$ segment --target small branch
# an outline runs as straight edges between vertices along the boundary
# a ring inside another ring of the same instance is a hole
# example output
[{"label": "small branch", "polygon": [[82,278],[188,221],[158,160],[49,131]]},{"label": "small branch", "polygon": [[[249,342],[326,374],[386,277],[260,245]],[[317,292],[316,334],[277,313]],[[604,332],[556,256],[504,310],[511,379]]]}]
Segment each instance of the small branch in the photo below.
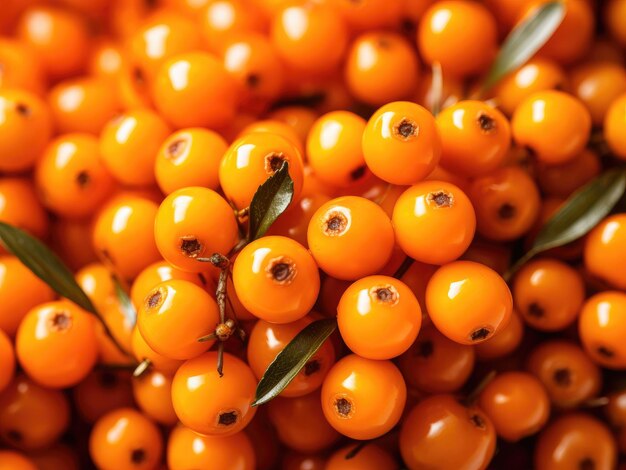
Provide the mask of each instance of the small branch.
[{"label": "small branch", "polygon": [[415,260],[407,255],[400,266],[393,275],[393,277],[400,280],[413,264]]}]

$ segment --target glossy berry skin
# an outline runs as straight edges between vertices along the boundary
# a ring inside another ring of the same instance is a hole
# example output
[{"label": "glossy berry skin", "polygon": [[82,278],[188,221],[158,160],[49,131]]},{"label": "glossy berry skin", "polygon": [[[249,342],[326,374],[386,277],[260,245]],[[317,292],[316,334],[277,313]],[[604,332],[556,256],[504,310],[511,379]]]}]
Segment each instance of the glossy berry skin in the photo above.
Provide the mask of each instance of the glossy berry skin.
[{"label": "glossy berry skin", "polygon": [[197,342],[198,338],[212,333],[220,321],[216,302],[205,290],[190,282],[182,280],[169,280],[157,285],[146,296],[138,313],[137,325],[142,336],[151,349],[168,358],[180,360],[189,359],[205,352],[214,342]]},{"label": "glossy berry skin", "polygon": [[574,93],[586,106],[589,110],[591,115],[594,126],[602,126],[606,115],[609,108],[613,102],[626,92],[626,71],[623,66],[617,64],[605,63],[585,64],[578,67],[573,70],[571,80]]},{"label": "glossy berry skin", "polygon": [[573,268],[562,262],[552,259],[538,259],[524,265],[516,275],[513,286],[513,295],[517,309],[526,323],[534,328],[545,331],[558,331],[564,329],[575,321],[585,298],[585,289],[583,281],[579,273]]},{"label": "glossy berry skin", "polygon": [[218,174],[220,161],[227,148],[227,143],[217,132],[200,128],[191,128],[178,131],[169,136],[162,144],[157,156],[154,170],[158,186],[167,196],[176,190],[191,186],[198,186],[216,190],[219,186]]},{"label": "glossy berry skin", "polygon": [[537,180],[543,192],[548,195],[555,197],[566,198],[578,189],[599,175],[602,169],[600,160],[597,154],[593,151],[589,149],[585,149],[582,153],[565,163],[560,165],[538,165],[537,170]]},{"label": "glossy berry skin", "polygon": [[[259,381],[269,365],[275,358],[296,335],[312,322],[309,316],[290,323],[282,324],[274,324],[261,320],[256,322],[250,333],[247,351],[248,364]],[[304,367],[281,393],[281,397],[296,397],[309,394],[320,387],[325,377],[335,360],[335,352],[331,341],[326,341],[320,348],[309,360]]]},{"label": "glossy berry skin", "polygon": [[72,398],[79,415],[87,423],[92,424],[106,414],[121,407],[130,407],[134,406],[133,396],[130,375],[126,372],[118,372],[110,370],[95,370],[76,386],[72,390]]},{"label": "glossy berry skin", "polygon": [[623,340],[626,329],[626,294],[618,291],[606,291],[588,298],[583,307],[579,317],[579,334],[585,350],[590,357],[601,366],[614,369],[621,369],[626,368],[626,345]]},{"label": "glossy berry skin", "polygon": [[524,335],[524,324],[518,312],[514,310],[509,323],[496,334],[491,337],[490,339],[475,346],[474,350],[479,361],[487,361],[498,358],[504,357],[514,352],[522,342]]},{"label": "glossy berry skin", "polygon": [[4,390],[0,395],[0,435],[5,443],[17,448],[27,450],[43,449],[51,445],[67,430],[70,420],[70,406],[68,400],[62,391],[46,388],[37,384],[24,376],[18,375]]},{"label": "glossy berry skin", "polygon": [[398,365],[408,385],[422,391],[429,393],[451,393],[460,389],[469,378],[474,368],[475,360],[475,348],[452,341],[439,332],[433,325],[428,325],[423,328],[414,344],[399,358]]},{"label": "glossy berry skin", "polygon": [[626,258],[626,249],[624,244],[626,240],[626,214],[615,214],[608,217],[592,230],[585,240],[584,255],[584,261],[587,271],[619,289],[626,289],[626,274],[623,269]]},{"label": "glossy berry skin", "polygon": [[4,450],[0,452],[0,470],[37,470],[38,468],[33,461],[22,454],[14,451]]},{"label": "glossy berry skin", "polygon": [[161,256],[178,269],[191,272],[199,272],[206,271],[209,266],[205,263],[199,262],[196,258],[209,257],[215,253],[227,254],[236,244],[238,237],[238,229],[236,220],[231,207],[220,195],[210,189],[199,187],[189,187],[175,191],[163,200],[156,215],[154,229],[156,244]]},{"label": "glossy berry skin", "polygon": [[529,373],[512,371],[503,373],[497,376],[488,384],[481,393],[477,404],[491,420],[498,436],[508,441],[515,442],[537,432],[547,423],[550,413],[550,401],[547,393],[543,385],[539,380]]},{"label": "glossy berry skin", "polygon": [[42,157],[38,160],[35,171],[35,179],[39,195],[43,204],[58,215],[69,217],[85,217],[93,213],[114,190],[114,179],[100,159],[98,139],[88,134],[75,133],[62,136],[50,143]]},{"label": "glossy berry skin", "polygon": [[396,241],[402,250],[409,256],[420,262],[439,265],[453,261],[458,258],[466,251],[473,239],[476,225],[476,218],[472,204],[464,192],[453,184],[441,181],[423,181],[407,189],[398,199],[393,209],[393,221]]},{"label": "glossy berry skin", "polygon": [[174,374],[182,362],[181,360],[171,359],[158,353],[151,348],[142,336],[137,326],[133,328],[131,336],[131,351],[137,361],[140,362],[146,360],[150,361],[150,367],[154,370],[170,375]]},{"label": "glossy berry skin", "polygon": [[456,261],[441,267],[429,281],[426,292],[426,305],[431,319],[439,331],[451,339],[462,344],[474,344],[486,340],[508,324],[512,311],[512,296],[504,280],[493,270],[481,264],[469,261]]},{"label": "glossy berry skin", "polygon": [[354,447],[353,445],[345,446],[337,450],[331,455],[326,463],[325,470],[396,470],[399,468],[397,463],[392,456],[378,445],[373,444],[366,446],[362,449],[351,459],[346,459],[346,455],[350,453]]},{"label": "glossy berry skin", "polygon": [[441,150],[441,140],[434,118],[430,112],[418,104],[402,101],[387,104],[378,109],[370,118],[363,133],[362,141],[363,153],[368,168],[378,177],[390,183],[400,185],[407,185],[414,184],[422,180],[432,172],[439,161]]},{"label": "glossy berry skin", "polygon": [[49,228],[49,218],[36,193],[34,185],[29,179],[21,177],[4,177],[0,179],[0,197],[3,201],[3,205],[0,209],[0,219],[4,222],[18,227],[39,238],[44,238],[48,236]]},{"label": "glossy berry skin", "polygon": [[217,352],[208,352],[187,361],[178,370],[172,383],[172,399],[175,411],[182,424],[199,433],[211,436],[232,436],[246,427],[255,415],[257,408],[250,407],[255,395],[256,380],[248,365],[236,357],[228,353],[224,354],[223,376],[221,378],[216,370]]},{"label": "glossy berry skin", "polygon": [[146,198],[123,194],[116,197],[106,204],[96,216],[92,237],[93,246],[100,259],[107,265],[112,267],[117,274],[124,279],[132,279],[148,265],[160,259],[154,239],[154,223],[158,208],[156,203]]},{"label": "glossy berry skin", "polygon": [[[156,108],[167,121],[176,128],[193,127],[205,127],[213,129],[226,125],[234,116],[238,105],[237,88],[234,78],[229,75],[217,57],[205,52],[195,51],[173,56],[161,66],[155,77],[152,90],[152,94]],[[211,106],[198,106],[198,103],[211,103]]]},{"label": "glossy berry skin", "polygon": [[533,349],[529,355],[527,361],[526,368],[542,382],[553,404],[561,409],[574,408],[597,395],[602,385],[602,376],[599,368],[580,347],[573,343],[561,340],[545,341]]},{"label": "glossy berry skin", "polygon": [[233,266],[233,280],[238,299],[249,312],[262,319],[274,323],[290,323],[307,315],[315,303],[319,292],[319,272],[315,261],[309,252],[300,244],[286,237],[268,236],[256,240],[247,245],[238,255]]},{"label": "glossy berry skin", "polygon": [[416,339],[422,323],[422,314],[420,306],[415,296],[406,284],[396,279],[386,276],[369,276],[353,283],[343,294],[337,308],[337,320],[342,339],[352,351],[362,357],[370,359],[390,359],[404,353]]},{"label": "glossy berry skin", "polygon": [[306,147],[307,158],[316,178],[335,187],[350,187],[354,182],[363,178],[367,175],[361,144],[361,139],[367,122],[361,117],[349,111],[333,111],[319,117],[313,124],[307,138]]},{"label": "glossy berry skin", "polygon": [[0,89],[0,171],[10,173],[20,172],[31,168],[44,149],[52,135],[52,122],[48,107],[37,95],[19,89],[13,90]]},{"label": "glossy berry skin", "polygon": [[171,392],[172,376],[156,371],[149,371],[136,378],[133,378],[132,385],[134,399],[139,409],[148,417],[158,423],[168,426],[175,425],[178,421],[172,405]]},{"label": "glossy berry skin", "polygon": [[548,90],[532,94],[519,104],[514,113],[511,123],[514,140],[520,146],[527,147],[542,162],[549,164],[558,164],[563,163],[573,158],[583,150],[590,136],[592,122],[590,114],[581,101],[566,93],[552,90]]},{"label": "glossy berry skin", "polygon": [[254,450],[250,439],[244,431],[225,437],[217,437],[201,435],[180,424],[171,431],[167,444],[167,465],[170,470],[186,470],[194,468],[209,468],[214,465],[223,470],[254,470],[256,460]]},{"label": "glossy berry skin", "polygon": [[86,377],[96,363],[98,353],[94,320],[89,314],[68,301],[57,301],[40,305],[29,312],[21,322],[16,338],[16,353],[22,368],[37,382],[52,388],[65,388],[76,384]]},{"label": "glossy berry skin", "polygon": [[378,361],[362,358],[354,354],[345,357],[335,364],[328,374],[322,387],[321,397],[322,407],[327,420],[337,431],[353,439],[362,440],[373,439],[386,433],[398,423],[406,401],[406,387],[401,374],[395,365],[389,361]]},{"label": "glossy berry skin", "polygon": [[302,189],[303,175],[303,159],[297,145],[284,137],[276,134],[254,132],[243,136],[233,142],[224,155],[220,164],[219,175],[220,184],[227,198],[239,209],[248,207],[259,186],[280,169],[284,161],[288,162],[290,176],[294,182],[294,200],[297,200]]},{"label": "glossy berry skin", "polygon": [[156,467],[160,461],[163,450],[162,436],[158,428],[153,422],[137,411],[131,408],[121,408],[107,414],[98,420],[92,430],[89,439],[89,448],[90,456],[98,467],[103,470],[112,470],[124,468],[149,470]]},{"label": "glossy berry skin", "polygon": [[459,102],[443,110],[436,119],[442,142],[441,165],[446,169],[454,173],[469,177],[473,177],[487,173],[498,168],[504,161],[511,146],[511,133],[508,121],[504,115],[496,109],[481,101],[468,100]]},{"label": "glossy berry skin", "polygon": [[[495,451],[496,435],[493,424],[484,412],[475,407],[466,407],[461,404],[451,395],[434,395],[422,401],[411,410],[403,422],[400,433],[400,450],[404,461],[410,470],[429,468],[476,470],[486,469]],[[456,442],[454,452],[450,448],[450,442]],[[439,432],[431,432],[435,428]]]},{"label": "glossy berry skin", "polygon": [[622,160],[626,160],[626,139],[624,136],[624,129],[626,129],[626,119],[624,115],[626,112],[626,94],[622,94],[621,96],[614,100],[608,109],[604,121],[603,135],[610,149],[616,156]]},{"label": "glossy berry skin", "polygon": [[0,89],[20,89],[40,95],[43,93],[43,76],[40,64],[34,52],[30,47],[18,40],[4,37],[0,40],[0,60],[4,65],[2,77],[0,77]]},{"label": "glossy berry skin", "polygon": [[384,210],[374,203],[364,198],[353,196],[344,196],[330,201],[319,208],[310,220],[307,236],[309,248],[318,266],[330,276],[344,280],[355,280],[379,271],[391,257],[394,244],[394,235],[391,222]]},{"label": "glossy berry skin", "polygon": [[417,37],[418,48],[421,55],[428,64],[439,62],[444,72],[456,76],[463,77],[477,74],[483,72],[495,56],[497,45],[497,28],[495,20],[487,8],[477,3],[458,1],[437,2],[426,11],[420,21]]},{"label": "glossy berry skin", "polygon": [[420,77],[420,67],[417,55],[407,40],[400,35],[388,32],[369,32],[358,36],[351,45],[347,55],[344,73],[346,84],[351,94],[360,101],[374,106],[378,106],[397,100],[409,99],[413,94]]},{"label": "glossy berry skin", "polygon": [[535,448],[534,461],[536,470],[562,470],[574,468],[592,468],[598,470],[608,470],[616,468],[617,448],[615,441],[608,427],[600,421],[587,414],[579,413],[572,413],[560,417],[549,425],[540,435]]},{"label": "glossy berry skin", "polygon": [[12,342],[4,331],[0,329],[0,392],[5,389],[12,380],[15,372],[16,358],[14,348]]}]

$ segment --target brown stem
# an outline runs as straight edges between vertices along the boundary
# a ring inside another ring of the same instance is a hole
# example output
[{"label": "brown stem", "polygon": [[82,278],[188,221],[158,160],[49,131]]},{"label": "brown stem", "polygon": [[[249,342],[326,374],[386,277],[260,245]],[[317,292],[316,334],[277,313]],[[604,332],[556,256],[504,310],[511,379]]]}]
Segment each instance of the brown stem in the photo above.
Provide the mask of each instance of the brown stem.
[{"label": "brown stem", "polygon": [[403,275],[407,272],[414,262],[413,258],[407,256],[405,258],[400,266],[393,275],[393,277],[397,279],[401,279]]},{"label": "brown stem", "polygon": [[485,376],[471,392],[467,396],[464,401],[466,406],[473,406],[478,400],[479,396],[488,384],[494,379],[497,374],[496,371],[492,371],[485,375]]}]

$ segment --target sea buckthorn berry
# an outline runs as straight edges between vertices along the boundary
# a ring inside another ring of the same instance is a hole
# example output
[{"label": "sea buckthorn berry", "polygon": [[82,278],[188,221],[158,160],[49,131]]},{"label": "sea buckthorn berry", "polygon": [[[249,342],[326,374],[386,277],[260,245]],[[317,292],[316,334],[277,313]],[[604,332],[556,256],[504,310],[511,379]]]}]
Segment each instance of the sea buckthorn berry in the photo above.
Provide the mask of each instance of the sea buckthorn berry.
[{"label": "sea buckthorn berry", "polygon": [[626,261],[626,251],[624,243],[626,242],[626,214],[616,214],[608,217],[595,228],[586,238],[584,250],[584,260],[587,271],[614,286],[621,289],[626,289],[626,273],[623,268]]},{"label": "sea buckthorn berry", "polygon": [[423,181],[409,188],[398,198],[393,210],[393,223],[397,243],[406,254],[420,262],[432,264],[444,264],[458,258],[466,251],[473,239],[476,225],[476,219],[472,203],[462,190],[452,184],[440,181]]},{"label": "sea buckthorn berry", "polygon": [[156,468],[161,459],[163,448],[163,439],[157,426],[142,414],[131,408],[121,408],[105,415],[94,425],[89,438],[89,453],[97,467],[103,470],[112,470],[125,468],[146,470]]},{"label": "sea buckthorn berry", "polygon": [[472,177],[487,173],[498,168],[504,161],[509,151],[511,143],[511,133],[508,121],[502,113],[484,102],[467,100],[459,102],[443,110],[436,119],[442,142],[441,165],[446,169],[457,174]]},{"label": "sea buckthorn berry", "polygon": [[607,144],[614,155],[623,160],[626,160],[626,140],[625,136],[626,122],[626,94],[623,94],[612,102],[605,116],[603,134]]},{"label": "sea buckthorn berry", "polygon": [[72,270],[77,270],[97,260],[97,256],[91,243],[83,243],[91,238],[92,226],[90,218],[82,219],[62,218],[58,218],[53,221],[50,232],[50,247],[66,264]]},{"label": "sea buckthorn berry", "polygon": [[85,421],[92,424],[106,414],[120,407],[131,407],[134,405],[131,385],[130,380],[130,374],[122,371],[118,372],[110,370],[95,370],[76,386],[72,390],[72,396],[74,403],[81,418]]},{"label": "sea buckthorn berry", "polygon": [[389,3],[382,0],[369,0],[359,3],[355,3],[349,0],[334,0],[332,3],[336,5],[341,15],[352,29],[358,31],[379,28],[385,28],[396,27],[399,25],[403,11],[406,2]]},{"label": "sea buckthorn berry", "polygon": [[157,371],[171,375],[175,373],[178,368],[182,363],[182,361],[166,357],[158,353],[151,348],[143,337],[142,337],[138,327],[134,327],[131,336],[131,347],[132,353],[138,362],[146,361],[150,361],[150,367]]},{"label": "sea buckthorn berry", "polygon": [[[13,177],[0,178],[0,199],[3,203],[0,207],[0,220],[4,222],[18,227],[28,232],[38,238],[43,239],[48,235],[49,223],[48,216],[39,199],[36,193],[34,185],[29,179]],[[1,249],[0,252],[5,253]]]},{"label": "sea buckthorn berry", "polygon": [[56,129],[59,133],[78,132],[84,132],[98,135],[105,125],[119,110],[120,106],[116,90],[104,79],[88,77],[64,81],[52,88],[48,96],[48,101]]},{"label": "sea buckthorn berry", "polygon": [[540,208],[540,195],[534,180],[522,169],[518,167],[505,167],[475,179],[469,187],[468,194],[476,212],[477,230],[480,234],[489,239],[506,241],[516,239],[530,231],[539,214]]},{"label": "sea buckthorn berry", "polygon": [[155,176],[160,189],[166,194],[170,194],[176,190],[191,186],[198,186],[216,190],[219,186],[218,174],[220,161],[228,146],[225,140],[217,133],[206,129],[198,128],[191,128],[175,132],[163,142],[156,158],[155,167]]},{"label": "sea buckthorn berry", "polygon": [[57,214],[68,217],[84,217],[96,211],[102,203],[114,190],[114,179],[100,159],[98,139],[88,134],[76,133],[60,136],[49,144],[45,152],[36,164],[35,173],[35,180],[42,203]]},{"label": "sea buckthorn berry", "polygon": [[376,438],[386,433],[398,423],[406,402],[406,386],[400,372],[392,362],[371,360],[352,354],[343,358],[332,367],[324,381],[321,394],[322,407],[327,420],[339,432],[353,439],[364,440]]},{"label": "sea buckthorn berry", "polygon": [[299,200],[290,205],[287,209],[272,225],[267,233],[270,235],[277,235],[289,237],[304,246],[308,248],[307,233],[309,223],[315,212],[323,205],[331,200],[331,197],[321,193],[310,192],[312,193],[302,196]]},{"label": "sea buckthorn berry", "polygon": [[199,10],[201,31],[205,43],[211,51],[218,53],[222,51],[232,37],[240,33],[256,32],[261,34],[266,28],[264,15],[258,9],[256,3],[243,0],[207,0],[202,2],[195,2],[204,4]]},{"label": "sea buckthorn berry", "polygon": [[146,296],[139,310],[137,325],[142,337],[153,350],[167,358],[183,360],[195,357],[209,349],[213,341],[198,342],[198,338],[208,335],[214,331],[219,322],[218,308],[214,299],[203,289],[188,281],[172,279],[161,283],[154,287]]},{"label": "sea buckthorn berry", "polygon": [[379,271],[387,262],[391,256],[394,244],[394,235],[391,222],[383,209],[369,200],[354,196],[344,196],[330,201],[319,208],[313,216],[309,224],[307,237],[309,248],[318,266],[329,275],[341,280],[355,280]]},{"label": "sea buckthorn berry", "polygon": [[77,282],[81,288],[86,294],[94,305],[97,310],[105,310],[111,305],[117,303],[117,295],[115,291],[115,284],[113,275],[109,269],[104,265],[100,263],[92,263],[85,266],[78,271],[75,276]]},{"label": "sea buckthorn berry", "polygon": [[150,371],[133,380],[132,385],[134,399],[140,409],[149,417],[158,423],[166,425],[173,425],[177,423],[178,419],[173,408],[171,395],[172,377],[157,371]]},{"label": "sea buckthorn berry", "polygon": [[122,45],[112,39],[106,38],[102,38],[94,44],[89,61],[88,68],[89,75],[101,78],[114,80],[120,72],[125,64],[126,57]]},{"label": "sea buckthorn berry", "polygon": [[477,344],[491,337],[508,324],[512,311],[512,297],[508,287],[503,279],[493,270],[481,264],[469,261],[456,261],[439,268],[428,283],[426,294],[427,311],[438,330],[450,339],[462,344]]},{"label": "sea buckthorn berry", "polygon": [[31,47],[36,54],[47,76],[54,80],[77,74],[85,67],[91,42],[87,24],[84,18],[68,9],[64,9],[41,6],[36,6],[25,11],[16,26],[17,36],[20,40]]},{"label": "sea buckthorn berry", "polygon": [[312,126],[307,138],[307,158],[315,177],[326,183],[335,187],[349,187],[367,175],[367,171],[361,145],[361,141],[366,124],[365,120],[352,112],[344,111],[334,111],[319,117]]},{"label": "sea buckthorn berry", "polygon": [[583,306],[579,319],[579,332],[580,338],[586,352],[595,362],[604,367],[614,369],[626,369],[626,345],[623,338],[626,333],[626,293],[615,291],[605,291],[589,298]]},{"label": "sea buckthorn berry", "polygon": [[548,90],[565,88],[566,78],[564,70],[555,62],[548,59],[535,57],[522,66],[516,71],[503,78],[492,91],[498,103],[498,107],[506,114],[510,116],[524,99],[536,92]]},{"label": "sea buckthorn berry", "polygon": [[608,0],[604,7],[604,13],[603,17],[605,25],[614,40],[618,42],[622,46],[626,46],[626,29],[624,26],[623,18],[626,13],[626,1],[622,0]]},{"label": "sea buckthorn berry", "polygon": [[497,29],[496,22],[489,10],[479,3],[459,1],[441,1],[434,4],[426,11],[420,21],[417,37],[418,48],[421,55],[427,63],[431,64],[436,62],[440,63],[444,72],[461,77],[478,74],[484,71],[495,56],[497,47]]},{"label": "sea buckthorn berry", "polygon": [[572,324],[576,319],[585,298],[585,288],[582,277],[575,269],[558,260],[546,258],[532,261],[522,267],[516,275],[513,285],[513,295],[516,308],[526,323],[534,328],[544,331],[559,331]]},{"label": "sea buckthorn berry", "polygon": [[496,334],[488,340],[474,346],[474,350],[479,361],[486,361],[507,356],[517,349],[521,343],[524,335],[524,324],[519,314],[514,310],[509,323]]},{"label": "sea buckthorn berry", "polygon": [[342,339],[353,352],[368,359],[391,359],[404,353],[416,339],[422,323],[422,313],[418,301],[407,285],[396,279],[386,276],[369,276],[354,283],[344,292],[337,308],[337,320]]},{"label": "sea buckthorn berry", "polygon": [[612,426],[618,429],[623,429],[626,424],[626,395],[623,389],[611,393],[608,397],[609,400],[604,411],[607,418]]},{"label": "sea buckthorn berry", "polygon": [[45,386],[55,388],[65,388],[76,384],[86,377],[96,363],[98,353],[94,320],[89,314],[68,301],[57,301],[43,304],[31,310],[22,320],[16,336],[16,351],[20,364],[31,378]]},{"label": "sea buckthorn berry", "polygon": [[[282,460],[282,470],[327,470],[326,465],[327,459],[321,454],[303,454],[292,451],[285,454]],[[272,0],[264,0],[268,2]]]},{"label": "sea buckthorn berry", "polygon": [[6,388],[13,378],[15,371],[15,353],[13,343],[6,333],[0,328],[0,392]]},{"label": "sea buckthorn berry", "polygon": [[345,80],[349,91],[357,100],[371,105],[378,106],[394,101],[411,98],[415,91],[420,75],[420,67],[416,52],[401,34],[386,32],[369,32],[357,37],[351,45],[346,60],[344,72]]},{"label": "sea buckthorn berry", "polygon": [[132,279],[148,265],[160,259],[154,239],[154,224],[158,209],[157,204],[146,198],[129,195],[121,195],[112,199],[96,216],[93,231],[93,245],[102,262],[110,265],[118,275],[125,279]]},{"label": "sea buckthorn berry", "polygon": [[585,149],[578,155],[572,159],[560,165],[550,165],[540,164],[537,169],[537,180],[543,192],[549,196],[565,198],[570,196],[573,192],[599,175],[601,168],[600,160],[597,154],[593,151],[589,149]]},{"label": "sea buckthorn berry", "polygon": [[31,459],[20,453],[14,451],[6,450],[2,450],[0,453],[0,470],[38,470],[38,468],[35,464]]},{"label": "sea buckthorn berry", "polygon": [[264,119],[262,120],[257,120],[244,127],[239,134],[240,137],[253,133],[260,133],[275,134],[285,138],[295,145],[296,145],[303,159],[305,158],[305,154],[304,143],[306,139],[306,136],[302,139],[292,126],[282,121],[274,119]]},{"label": "sea buckthorn berry", "polygon": [[104,163],[119,182],[128,186],[147,186],[155,182],[155,174],[154,167],[159,148],[170,132],[169,128],[160,116],[152,111],[145,109],[138,109],[126,113],[113,119],[104,127],[100,139],[100,150]]},{"label": "sea buckthorn berry", "polygon": [[378,445],[371,444],[364,447],[353,457],[349,459],[345,458],[354,449],[354,445],[345,446],[335,451],[329,458],[324,468],[327,470],[396,470],[400,468],[394,458],[386,451]]},{"label": "sea buckthorn berry", "polygon": [[20,172],[31,168],[46,146],[52,134],[52,121],[48,107],[39,97],[29,92],[18,89],[7,90],[0,88],[0,171],[10,173]]},{"label": "sea buckthorn berry", "polygon": [[541,162],[548,164],[560,164],[572,159],[583,150],[589,139],[592,123],[590,113],[581,101],[566,93],[553,90],[547,90],[534,93],[523,100],[516,108],[511,123],[513,136],[517,144],[527,148]]},{"label": "sea buckthorn berry", "polygon": [[327,449],[340,439],[340,435],[329,423],[326,419],[323,412],[319,392],[315,392],[300,397],[292,398],[277,398],[268,404],[268,415],[277,432],[279,441],[293,450],[305,453],[313,453]]},{"label": "sea buckthorn berry", "polygon": [[608,470],[616,468],[617,460],[617,446],[615,440],[607,426],[597,419],[589,415],[581,413],[573,413],[561,416],[551,423],[538,437],[534,453],[534,467],[538,470],[590,469],[599,470]]},{"label": "sea buckthorn berry", "polygon": [[399,359],[398,365],[408,385],[422,391],[429,393],[448,393],[457,391],[463,386],[470,376],[473,370],[475,361],[475,353],[473,347],[457,343],[447,338],[430,324],[421,330],[417,339],[408,351],[403,354]]},{"label": "sea buckthorn berry", "polygon": [[14,336],[23,317],[33,308],[40,304],[53,300],[55,295],[51,288],[36,276],[15,257],[6,255],[0,257],[0,296],[3,300],[0,304],[0,328],[10,337]]},{"label": "sea buckthorn berry", "polygon": [[[473,469],[478,470],[486,469],[494,454],[496,443],[496,434],[492,423],[485,413],[475,407],[467,407],[461,404],[452,395],[434,395],[422,401],[409,412],[402,425],[400,433],[400,450],[404,461],[410,470],[416,470],[427,468]],[[450,447],[450,442],[454,442],[454,452]],[[437,428],[437,432],[431,431]]]},{"label": "sea buckthorn berry", "polygon": [[233,266],[233,280],[238,299],[249,312],[262,319],[274,323],[289,323],[304,317],[311,309],[316,301],[320,285],[318,268],[311,254],[301,245],[287,237],[267,236],[256,240],[247,245],[238,255]]},{"label": "sea buckthorn berry", "polygon": [[186,427],[179,425],[173,429],[169,436],[167,447],[167,465],[170,470],[187,470],[193,468],[210,468],[214,466],[223,470],[254,470],[256,461],[254,449],[251,440],[243,431],[224,437],[216,437],[199,434]]},{"label": "sea buckthorn berry", "polygon": [[335,8],[328,4],[320,3],[305,3],[297,1],[283,2],[282,8],[273,16],[272,21],[270,35],[272,42],[278,53],[288,66],[305,73],[324,74],[334,71],[339,65],[342,60],[348,44],[348,29],[346,24]]},{"label": "sea buckthorn berry", "polygon": [[30,47],[19,40],[3,37],[0,41],[0,62],[3,66],[0,76],[0,89],[20,89],[40,95],[43,93],[44,82],[41,67],[38,59],[34,51]]},{"label": "sea buckthorn berry", "polygon": [[71,447],[66,444],[58,443],[50,447],[29,455],[29,457],[35,464],[38,470],[54,470],[62,467],[65,470],[80,470],[78,453]]},{"label": "sea buckthorn berry", "polygon": [[172,384],[172,398],[175,411],[182,424],[199,433],[211,436],[232,436],[246,427],[255,415],[257,409],[251,406],[255,394],[256,380],[248,365],[233,355],[225,352],[223,360],[223,377],[219,375],[216,369],[217,359],[217,352],[207,352],[184,363],[177,371]]},{"label": "sea buckthorn berry", "polygon": [[496,376],[484,389],[481,393],[478,401],[478,405],[490,419],[499,437],[505,440],[514,442],[536,433],[547,423],[550,412],[550,401],[547,393],[542,383],[530,373],[513,371]]},{"label": "sea buckthorn berry", "polygon": [[429,111],[417,104],[408,102],[394,102],[385,105],[378,109],[369,119],[362,137],[363,156],[368,167],[376,176],[392,184],[403,185],[415,184],[423,179],[431,173],[439,161],[441,150],[441,140],[436,124],[435,119]]},{"label": "sea buckthorn berry", "polygon": [[70,408],[67,398],[61,391],[45,388],[35,383],[23,376],[18,376],[0,395],[0,439],[13,447],[28,450],[43,449],[55,442],[68,428],[70,417]]},{"label": "sea buckthorn berry", "polygon": [[583,350],[575,344],[566,341],[554,340],[537,345],[531,352],[527,361],[527,369],[543,383],[553,404],[560,408],[574,408],[597,395],[602,385],[602,377],[599,367],[595,365]]},{"label": "sea buckthorn berry", "polygon": [[591,115],[594,126],[601,126],[609,108],[613,101],[626,92],[626,70],[622,65],[603,62],[583,64],[572,71],[571,82],[571,87],[574,93],[586,106],[589,110]]},{"label": "sea buckthorn berry", "polygon": [[164,199],[159,208],[156,216],[154,232],[157,246],[159,251],[164,258],[175,267],[184,271],[197,272],[207,271],[207,265],[196,258],[209,257],[215,253],[227,254],[236,244],[238,235],[237,222],[231,207],[220,195],[210,189],[198,187],[190,187],[177,190]]},{"label": "sea buckthorn berry", "polygon": [[219,181],[226,196],[239,210],[248,207],[258,187],[277,171],[279,170],[284,162],[289,163],[289,174],[294,183],[294,200],[298,199],[302,188],[303,176],[303,158],[296,144],[279,135],[256,132],[241,137],[231,144],[223,156],[219,171]]},{"label": "sea buckthorn berry", "polygon": [[242,95],[240,101],[242,108],[253,112],[266,109],[282,94],[285,78],[284,66],[275,49],[267,37],[256,33],[242,33],[229,40],[221,53],[224,67],[237,81]]},{"label": "sea buckthorn berry", "polygon": [[291,127],[299,137],[300,141],[304,142],[306,139],[311,128],[318,117],[318,113],[313,109],[303,106],[285,106],[272,111],[268,115],[269,119],[276,120],[283,122]]},{"label": "sea buckthorn berry", "polygon": [[[173,56],[161,66],[155,78],[152,90],[152,94],[156,108],[164,118],[176,128],[191,127],[205,127],[214,129],[228,124],[234,116],[238,105],[237,86],[235,80],[225,69],[217,57],[205,52],[196,51]],[[198,106],[198,103],[211,103],[211,106]]]},{"label": "sea buckthorn berry", "polygon": [[[256,322],[250,334],[248,343],[247,356],[248,363],[254,374],[259,379],[263,376],[267,368],[275,358],[296,335],[312,322],[309,316],[291,323],[283,324],[272,324],[262,320]],[[335,360],[335,352],[331,342],[327,340],[305,365],[304,367],[281,393],[281,397],[295,397],[309,394],[320,387],[325,377]]]}]

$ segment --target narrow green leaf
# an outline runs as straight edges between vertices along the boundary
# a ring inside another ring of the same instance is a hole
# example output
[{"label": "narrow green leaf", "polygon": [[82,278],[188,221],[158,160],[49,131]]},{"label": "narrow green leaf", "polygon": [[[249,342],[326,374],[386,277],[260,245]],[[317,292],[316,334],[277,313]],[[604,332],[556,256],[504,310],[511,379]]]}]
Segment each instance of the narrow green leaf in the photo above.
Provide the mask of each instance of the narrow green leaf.
[{"label": "narrow green leaf", "polygon": [[489,71],[482,87],[483,91],[489,90],[504,77],[526,63],[551,37],[562,22],[566,12],[566,8],[562,1],[550,1],[537,8],[531,16],[513,29],[506,39]]},{"label": "narrow green leaf", "polygon": [[327,338],[336,330],[337,321],[333,318],[314,321],[302,330],[276,357],[266,370],[257,387],[256,391],[255,400],[252,405],[257,406],[272,400],[284,390],[322,345]]},{"label": "narrow green leaf", "polygon": [[117,297],[122,311],[129,325],[135,326],[137,319],[137,312],[128,294],[117,277],[113,275],[113,279],[116,297]]},{"label": "narrow green leaf", "polygon": [[78,284],[69,268],[67,268],[59,258],[41,242],[24,231],[6,223],[0,221],[0,242],[29,269],[61,296],[70,300],[85,310],[97,314],[96,309],[91,301]]},{"label": "narrow green leaf", "polygon": [[626,189],[626,170],[621,168],[615,168],[604,173],[584,186],[573,194],[542,228],[529,251],[508,271],[507,277],[511,276],[516,270],[533,257],[540,253],[550,249],[565,245],[585,235],[607,216],[623,195]]},{"label": "narrow green leaf", "polygon": [[252,241],[263,236],[274,222],[286,209],[292,201],[294,192],[293,186],[293,182],[289,174],[289,164],[285,161],[280,168],[259,187],[252,200],[250,207],[248,241]]},{"label": "narrow green leaf", "polygon": [[438,62],[434,62],[432,66],[431,99],[431,111],[434,116],[437,116],[440,112],[442,107],[443,97],[443,77],[441,64]]}]

